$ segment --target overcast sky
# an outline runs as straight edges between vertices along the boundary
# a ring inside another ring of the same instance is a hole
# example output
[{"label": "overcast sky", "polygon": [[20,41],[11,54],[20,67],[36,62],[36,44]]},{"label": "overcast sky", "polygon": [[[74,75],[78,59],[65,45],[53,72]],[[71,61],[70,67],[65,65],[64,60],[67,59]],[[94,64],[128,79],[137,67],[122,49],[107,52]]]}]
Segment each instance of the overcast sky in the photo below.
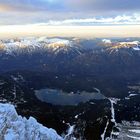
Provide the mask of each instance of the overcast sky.
[{"label": "overcast sky", "polygon": [[0,24],[3,25],[22,25],[26,24],[53,25],[99,25],[101,24],[106,25],[110,24],[114,25],[119,24],[123,25],[130,24],[139,24],[140,22],[140,0],[0,0]]}]

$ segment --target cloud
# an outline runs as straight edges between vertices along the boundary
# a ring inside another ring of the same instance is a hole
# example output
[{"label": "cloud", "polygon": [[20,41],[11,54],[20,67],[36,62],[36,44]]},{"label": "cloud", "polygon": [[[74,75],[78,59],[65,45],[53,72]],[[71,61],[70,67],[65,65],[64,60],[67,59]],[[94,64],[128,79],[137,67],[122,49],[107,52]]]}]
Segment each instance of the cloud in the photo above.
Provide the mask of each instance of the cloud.
[{"label": "cloud", "polygon": [[138,24],[136,25],[140,24],[140,14],[134,14],[130,16],[125,15],[117,16],[113,18],[114,17],[102,18],[95,18],[97,17],[82,19],[74,19],[58,20],[51,20],[46,23],[40,24],[41,25],[64,25],[62,26],[69,25],[127,25]]},{"label": "cloud", "polygon": [[[139,20],[139,15],[133,15],[130,13],[140,13],[140,7],[139,9],[140,1],[140,0],[134,0],[136,1],[128,0],[0,0],[0,24],[28,24],[41,23],[45,23],[53,25],[78,25],[83,24],[81,25],[108,24],[138,24]],[[117,16],[120,15],[122,16]]]},{"label": "cloud", "polygon": [[[73,13],[72,13],[65,17],[68,17],[64,19],[64,15],[59,13],[46,12],[44,15],[44,12],[24,12],[20,13],[14,12],[15,13],[0,14],[1,21],[0,19],[0,25],[11,25],[9,24],[16,25],[22,25],[27,24],[25,25],[31,24],[35,24],[43,26],[43,25],[58,26],[85,26],[104,25],[139,25],[140,23],[140,13],[137,13],[129,15],[124,15],[126,14],[110,17],[111,16],[105,17],[101,17],[93,16],[89,18],[86,18],[86,16],[83,16],[81,19],[80,15],[78,18],[73,18]],[[53,14],[53,19],[52,17]]]}]

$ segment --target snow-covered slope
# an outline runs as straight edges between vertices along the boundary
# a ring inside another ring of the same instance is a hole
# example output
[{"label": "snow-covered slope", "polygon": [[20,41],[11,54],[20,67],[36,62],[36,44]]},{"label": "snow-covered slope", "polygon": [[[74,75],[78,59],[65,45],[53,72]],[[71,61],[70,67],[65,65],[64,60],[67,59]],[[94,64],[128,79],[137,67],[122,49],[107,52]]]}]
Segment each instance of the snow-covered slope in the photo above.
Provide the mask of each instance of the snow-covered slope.
[{"label": "snow-covered slope", "polygon": [[47,128],[37,122],[36,119],[35,119],[31,117],[27,120],[27,119],[22,117],[18,115],[13,105],[7,104],[0,104],[0,140],[63,140],[63,138],[58,135],[55,130]]},{"label": "snow-covered slope", "polygon": [[49,50],[54,52],[57,53],[60,51],[66,52],[72,49],[73,47],[73,42],[67,39],[54,38],[50,38],[42,37],[40,38],[24,38],[13,40],[1,40],[0,45],[0,51],[3,51],[10,55],[16,53],[30,52],[32,52],[38,50]]},{"label": "snow-covered slope", "polygon": [[123,42],[120,41],[116,42],[112,42],[112,41],[108,39],[104,39],[101,41],[105,44],[104,45],[109,47],[109,49],[114,50],[116,50],[124,48],[129,49],[129,48],[135,50],[135,51],[139,51],[140,49],[140,42],[139,41],[135,41]]}]

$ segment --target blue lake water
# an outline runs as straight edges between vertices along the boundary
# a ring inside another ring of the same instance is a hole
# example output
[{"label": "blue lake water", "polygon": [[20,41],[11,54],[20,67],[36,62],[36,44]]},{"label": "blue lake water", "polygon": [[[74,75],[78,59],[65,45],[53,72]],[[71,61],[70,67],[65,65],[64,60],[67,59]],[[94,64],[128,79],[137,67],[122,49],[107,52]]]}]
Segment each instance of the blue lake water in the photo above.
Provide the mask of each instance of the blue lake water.
[{"label": "blue lake water", "polygon": [[101,94],[99,90],[96,91],[98,92],[89,92],[91,93],[83,91],[79,93],[72,93],[74,92],[68,93],[61,91],[63,90],[51,89],[42,89],[40,90],[36,90],[35,93],[36,97],[43,102],[50,103],[54,105],[77,105],[82,102],[84,103],[90,100],[94,99],[98,100],[106,98],[105,97],[105,96]]}]

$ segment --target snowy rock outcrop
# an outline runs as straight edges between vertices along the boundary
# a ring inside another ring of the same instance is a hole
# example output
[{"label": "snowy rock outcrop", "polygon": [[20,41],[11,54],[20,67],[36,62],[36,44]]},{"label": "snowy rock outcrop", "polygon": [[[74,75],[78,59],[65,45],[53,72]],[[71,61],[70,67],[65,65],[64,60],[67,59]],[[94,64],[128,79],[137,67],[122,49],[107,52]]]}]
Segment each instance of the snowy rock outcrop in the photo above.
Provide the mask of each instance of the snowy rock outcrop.
[{"label": "snowy rock outcrop", "polygon": [[63,140],[63,138],[58,135],[55,130],[47,128],[37,122],[36,119],[35,119],[31,117],[27,120],[27,119],[22,117],[18,115],[13,105],[7,104],[0,104],[0,140]]}]

